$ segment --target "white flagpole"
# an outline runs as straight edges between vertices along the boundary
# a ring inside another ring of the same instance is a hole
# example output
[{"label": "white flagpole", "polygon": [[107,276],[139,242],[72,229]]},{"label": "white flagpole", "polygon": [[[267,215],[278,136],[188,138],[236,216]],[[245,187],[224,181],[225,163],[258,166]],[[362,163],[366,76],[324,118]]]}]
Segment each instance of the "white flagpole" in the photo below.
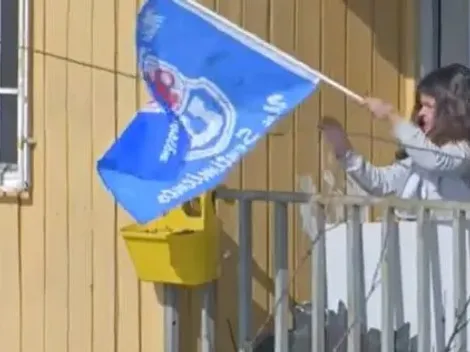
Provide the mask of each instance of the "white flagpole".
[{"label": "white flagpole", "polygon": [[[364,98],[360,95],[347,88],[339,83],[288,54],[282,51],[253,34],[245,30],[195,1],[191,0],[174,0],[174,1],[198,14],[200,16],[204,18],[219,29],[230,35],[234,36],[238,33],[242,34],[244,38],[236,38],[239,39],[249,39],[252,43],[256,43],[260,47],[264,49],[263,52],[266,54],[270,52],[274,53],[290,66],[299,68],[308,74],[309,78],[315,81],[320,80],[339,90],[352,99],[361,105],[364,101]],[[218,25],[218,23],[222,24],[226,27],[225,29]],[[227,28],[231,29],[228,33]]]},{"label": "white flagpole", "polygon": [[310,71],[314,74],[322,81],[339,90],[349,97],[356,101],[357,103],[362,104],[364,103],[364,98],[358,94],[354,92],[348,88],[335,81],[327,76],[317,71],[312,68],[308,67]]}]

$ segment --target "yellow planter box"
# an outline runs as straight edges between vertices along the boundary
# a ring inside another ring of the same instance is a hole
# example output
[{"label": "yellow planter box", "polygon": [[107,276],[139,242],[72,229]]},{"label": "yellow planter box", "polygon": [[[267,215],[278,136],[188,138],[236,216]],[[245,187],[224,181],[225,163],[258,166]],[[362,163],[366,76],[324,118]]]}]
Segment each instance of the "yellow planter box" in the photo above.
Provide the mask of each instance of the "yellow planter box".
[{"label": "yellow planter box", "polygon": [[146,225],[132,224],[121,229],[121,234],[124,239],[138,276],[140,280],[144,281],[168,283],[186,285],[197,285],[212,281],[218,277],[219,271],[219,240],[214,203],[210,195],[204,195],[171,211],[164,216]]}]

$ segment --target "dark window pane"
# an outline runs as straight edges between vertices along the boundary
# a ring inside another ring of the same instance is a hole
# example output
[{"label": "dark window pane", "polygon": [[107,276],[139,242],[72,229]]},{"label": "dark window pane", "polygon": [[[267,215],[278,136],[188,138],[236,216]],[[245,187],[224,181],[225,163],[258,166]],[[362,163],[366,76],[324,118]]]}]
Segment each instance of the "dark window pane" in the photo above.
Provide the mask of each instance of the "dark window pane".
[{"label": "dark window pane", "polygon": [[18,69],[18,26],[19,22],[18,5],[18,0],[0,0],[0,69],[0,87],[17,87],[18,85],[17,73]]},{"label": "dark window pane", "polygon": [[17,145],[18,141],[17,134],[18,109],[17,104],[17,97],[14,95],[0,95],[0,163],[8,163],[17,164]]}]

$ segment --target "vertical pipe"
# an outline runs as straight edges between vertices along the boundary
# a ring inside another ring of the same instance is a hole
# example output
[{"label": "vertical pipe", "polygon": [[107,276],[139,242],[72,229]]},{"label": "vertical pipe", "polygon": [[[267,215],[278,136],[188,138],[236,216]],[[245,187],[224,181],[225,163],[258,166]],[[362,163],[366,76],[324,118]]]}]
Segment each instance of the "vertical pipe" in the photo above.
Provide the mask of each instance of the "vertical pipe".
[{"label": "vertical pipe", "polygon": [[164,300],[165,304],[164,308],[165,330],[165,352],[179,352],[179,317],[177,305],[177,287],[171,284],[164,284]]},{"label": "vertical pipe", "polygon": [[207,284],[203,286],[202,291],[202,300],[201,323],[201,336],[202,340],[201,345],[201,352],[215,352],[215,314],[214,310],[215,306],[215,295],[216,285],[215,281]]},{"label": "vertical pipe", "polygon": [[384,257],[381,264],[381,286],[382,300],[381,304],[382,310],[382,322],[381,345],[381,352],[395,352],[393,317],[394,306],[393,299],[393,287],[392,283],[393,277],[393,260],[397,258],[392,258],[391,241],[391,237],[395,235],[393,232],[394,230],[393,208],[386,207],[384,218],[382,222],[382,245],[384,248]]},{"label": "vertical pipe", "polygon": [[422,208],[418,211],[417,226],[417,302],[418,324],[418,352],[428,352],[431,350],[430,339],[430,322],[431,318],[430,313],[430,277],[429,260],[427,238],[427,228],[429,225],[429,210]]},{"label": "vertical pipe", "polygon": [[252,352],[247,350],[249,344],[246,342],[250,340],[252,321],[252,316],[251,312],[252,304],[252,202],[245,200],[239,200],[239,223],[238,227],[239,233],[239,260],[238,295],[239,299],[238,310],[238,344],[239,352]]},{"label": "vertical pipe", "polygon": [[348,305],[348,325],[351,329],[348,339],[348,352],[362,352],[364,349],[365,330],[367,326],[365,301],[363,243],[362,242],[362,227],[360,213],[360,206],[353,206],[348,209],[347,230],[347,251]]},{"label": "vertical pipe", "polygon": [[327,283],[325,279],[326,275],[326,249],[325,224],[324,207],[320,205],[315,205],[315,213],[311,215],[312,229],[310,236],[312,240],[312,253],[311,268],[312,274],[311,289],[312,313],[311,317],[312,321],[311,330],[312,340],[311,352],[321,351],[325,351],[325,315],[327,291],[326,288]]},{"label": "vertical pipe", "polygon": [[274,220],[275,224],[275,248],[274,252],[275,256],[274,260],[275,264],[275,352],[284,352],[288,351],[288,304],[289,300],[288,273],[288,229],[287,204],[282,202],[276,202],[274,207],[275,211],[275,216]]},{"label": "vertical pipe", "polygon": [[[467,298],[466,287],[466,230],[463,223],[465,220],[465,213],[460,211],[455,211],[453,221],[453,271],[454,295],[453,299],[454,303],[454,320],[454,326],[461,326],[467,321],[466,302]],[[463,327],[457,334],[455,341],[455,352],[462,352],[467,351],[467,327]]]}]

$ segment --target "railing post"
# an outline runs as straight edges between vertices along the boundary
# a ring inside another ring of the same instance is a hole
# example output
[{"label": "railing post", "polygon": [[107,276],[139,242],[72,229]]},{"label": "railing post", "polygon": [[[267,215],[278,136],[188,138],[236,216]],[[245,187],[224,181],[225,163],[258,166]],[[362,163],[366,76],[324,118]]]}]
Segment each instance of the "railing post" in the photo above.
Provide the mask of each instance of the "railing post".
[{"label": "railing post", "polygon": [[398,329],[402,327],[405,323],[404,313],[403,292],[403,286],[401,262],[401,252],[400,243],[399,224],[395,221],[393,216],[392,221],[387,225],[391,227],[390,228],[392,236],[389,236],[389,241],[388,243],[391,257],[393,258],[392,265],[392,273],[393,277],[392,282],[393,295],[392,295],[394,311],[395,322],[394,326]]},{"label": "railing post", "polygon": [[394,324],[393,314],[394,310],[393,289],[393,262],[391,242],[392,237],[397,236],[394,232],[396,228],[394,225],[394,215],[393,208],[387,207],[385,211],[384,218],[382,222],[382,245],[384,248],[384,257],[381,266],[381,273],[382,311],[382,322],[381,345],[381,352],[395,352]]},{"label": "railing post", "polygon": [[288,229],[287,204],[283,202],[275,202],[274,208],[275,212],[274,222],[275,228],[275,250],[274,248],[275,275],[275,352],[284,352],[288,351],[288,306],[289,298],[288,289],[289,291],[288,282],[289,278],[288,274]]},{"label": "railing post", "polygon": [[165,340],[165,352],[179,352],[179,317],[177,305],[178,297],[178,289],[175,285],[171,284],[164,284],[164,300],[165,304],[164,306],[165,334],[164,332]]},{"label": "railing post", "polygon": [[431,351],[430,340],[430,322],[431,318],[430,311],[430,274],[427,232],[429,224],[429,210],[422,208],[418,210],[417,227],[417,282],[418,336],[418,352],[427,352]]},{"label": "railing post", "polygon": [[468,314],[466,304],[467,299],[466,266],[466,230],[464,224],[466,212],[455,211],[453,221],[453,271],[454,293],[453,302],[454,300],[454,325],[456,329],[460,329],[457,334],[455,340],[455,352],[462,352],[467,351],[467,328],[466,324]]},{"label": "railing post", "polygon": [[238,324],[238,346],[239,352],[251,352],[250,344],[247,343],[250,339],[252,324],[252,202],[249,200],[239,200],[239,223],[238,227],[239,231],[239,267],[238,290],[239,301],[238,308],[239,315]]},{"label": "railing post", "polygon": [[202,352],[215,352],[215,297],[216,285],[215,281],[204,285],[202,288],[202,299],[201,322],[201,348]]},{"label": "railing post", "polygon": [[355,206],[348,207],[347,232],[347,274],[348,280],[347,284],[348,294],[348,325],[351,329],[348,339],[348,352],[362,352],[365,348],[365,332],[367,325],[365,299],[364,264],[362,230],[360,206]]},{"label": "railing post", "polygon": [[[326,332],[325,327],[326,323],[325,314],[327,306],[327,279],[326,256],[325,209],[324,205],[318,203],[313,198],[307,203],[300,204],[300,214],[302,222],[302,229],[308,235],[311,242],[311,273],[312,277],[311,284],[311,352],[325,351],[326,345]],[[300,178],[300,188],[303,192],[312,194],[312,197],[316,192],[312,178],[308,176],[304,176]]]},{"label": "railing post", "polygon": [[326,298],[327,300],[326,263],[326,249],[325,226],[325,218],[324,207],[321,205],[315,205],[314,209],[315,211],[312,217],[312,232],[311,236],[312,244],[312,257],[311,261],[312,279],[311,283],[312,307],[312,344],[311,351],[325,351],[326,344],[325,333],[325,324],[326,326],[325,312],[327,305]]},{"label": "railing post", "polygon": [[437,228],[437,224],[430,221],[427,236],[428,256],[432,281],[432,285],[434,312],[435,344],[436,343],[435,347],[437,351],[444,351],[445,347],[445,312],[444,307],[441,274],[441,269]]}]

